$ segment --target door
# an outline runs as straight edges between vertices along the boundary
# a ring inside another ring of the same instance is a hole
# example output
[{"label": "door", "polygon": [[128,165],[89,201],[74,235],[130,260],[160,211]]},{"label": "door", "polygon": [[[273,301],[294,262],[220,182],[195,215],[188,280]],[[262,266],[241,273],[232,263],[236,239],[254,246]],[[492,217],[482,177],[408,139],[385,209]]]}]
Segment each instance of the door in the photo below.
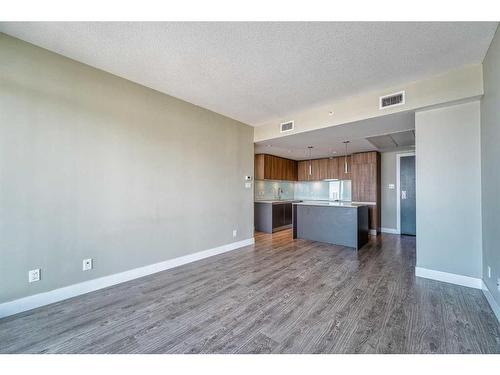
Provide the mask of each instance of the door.
[{"label": "door", "polygon": [[400,158],[400,214],[401,234],[416,236],[416,205],[415,182],[415,156],[406,156]]}]

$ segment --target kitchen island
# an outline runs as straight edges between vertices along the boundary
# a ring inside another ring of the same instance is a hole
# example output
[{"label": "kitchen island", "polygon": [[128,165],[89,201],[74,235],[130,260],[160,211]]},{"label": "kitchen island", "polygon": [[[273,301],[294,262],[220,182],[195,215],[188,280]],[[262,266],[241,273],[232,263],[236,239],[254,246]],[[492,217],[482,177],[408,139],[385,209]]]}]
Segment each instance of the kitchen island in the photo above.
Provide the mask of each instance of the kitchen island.
[{"label": "kitchen island", "polygon": [[305,201],[301,202],[293,203],[293,239],[298,238],[329,243],[344,246],[352,247],[357,250],[364,246],[368,241],[368,207],[364,205],[345,202]]}]

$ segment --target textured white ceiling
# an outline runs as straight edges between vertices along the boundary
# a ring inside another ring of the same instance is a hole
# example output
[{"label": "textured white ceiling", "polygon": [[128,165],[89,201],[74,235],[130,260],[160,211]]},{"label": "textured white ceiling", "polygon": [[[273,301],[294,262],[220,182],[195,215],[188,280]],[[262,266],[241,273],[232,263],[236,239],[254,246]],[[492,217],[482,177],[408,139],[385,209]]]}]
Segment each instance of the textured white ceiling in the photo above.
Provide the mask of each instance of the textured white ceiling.
[{"label": "textured white ceiling", "polygon": [[184,23],[167,22],[157,23],[65,22],[22,23],[9,22],[0,24],[1,31],[79,61],[250,124],[255,125],[332,100],[441,73],[468,64],[482,62],[498,23],[467,22],[439,23],[392,23],[336,22],[318,23],[304,22],[282,23]]},{"label": "textured white ceiling", "polygon": [[[312,158],[318,158],[341,155],[345,155],[345,146],[342,141],[349,140],[348,153],[371,151],[387,151],[409,146],[415,144],[413,133],[415,126],[415,112],[402,112],[383,116],[301,133],[289,135],[255,143],[255,153],[265,153],[296,160],[304,160],[309,159],[307,147],[313,145]],[[392,138],[391,144],[387,142],[374,144],[373,138],[379,140]]]}]

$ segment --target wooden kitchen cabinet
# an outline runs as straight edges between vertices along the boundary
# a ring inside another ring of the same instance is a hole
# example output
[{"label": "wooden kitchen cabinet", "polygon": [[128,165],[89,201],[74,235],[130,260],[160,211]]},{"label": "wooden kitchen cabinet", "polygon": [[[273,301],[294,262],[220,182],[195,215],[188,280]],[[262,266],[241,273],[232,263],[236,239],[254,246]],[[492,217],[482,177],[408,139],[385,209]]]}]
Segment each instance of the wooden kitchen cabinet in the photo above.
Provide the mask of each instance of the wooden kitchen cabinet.
[{"label": "wooden kitchen cabinet", "polygon": [[313,159],[315,160],[311,160],[311,176],[310,180],[312,181],[316,181],[320,180],[320,163],[321,159]]},{"label": "wooden kitchen cabinet", "polygon": [[297,165],[297,161],[286,159],[285,159],[287,162],[286,171],[286,180],[293,181],[297,181],[297,176],[298,170]]},{"label": "wooden kitchen cabinet", "polygon": [[[323,178],[320,173],[326,175],[327,169],[327,164],[323,162],[324,159],[314,159],[312,160],[298,161],[298,181],[317,181]],[[323,172],[320,171],[324,170]]]},{"label": "wooden kitchen cabinet", "polygon": [[375,151],[371,152],[356,153],[352,155],[352,161],[353,165],[356,164],[376,164],[377,162],[377,158],[378,152]]},{"label": "wooden kitchen cabinet", "polygon": [[329,175],[329,168],[328,170],[329,159],[325,158],[326,159],[318,159],[318,174],[319,180],[322,180],[330,178]]},{"label": "wooden kitchen cabinet", "polygon": [[378,231],[379,233],[381,224],[380,219],[381,217],[379,207],[376,205],[369,205],[368,208],[369,229]]},{"label": "wooden kitchen cabinet", "polygon": [[256,180],[264,180],[268,179],[273,180],[280,180],[297,181],[297,162],[293,160],[288,159],[266,154],[256,154],[254,162],[254,175]]},{"label": "wooden kitchen cabinet", "polygon": [[352,178],[352,156],[347,156],[348,172],[349,173],[345,173],[345,156],[340,156],[342,157],[337,157],[338,161],[338,175],[339,173],[338,179],[345,180],[351,180]]},{"label": "wooden kitchen cabinet", "polygon": [[[337,157],[333,158],[326,158],[301,161],[298,162],[298,181],[315,181],[327,179],[345,179],[343,180],[351,179],[351,171],[345,175],[344,170],[344,157]],[[351,167],[351,158],[349,155],[347,159],[350,169]],[[311,173],[309,173],[309,164],[311,164]]]},{"label": "wooden kitchen cabinet", "polygon": [[377,186],[376,182],[377,178],[377,169],[376,164],[353,164],[352,175],[352,200],[362,202],[376,202],[377,198]]},{"label": "wooden kitchen cabinet", "polygon": [[339,179],[340,174],[339,171],[339,160],[338,156],[333,158],[329,158],[327,162],[327,178],[332,179]]},{"label": "wooden kitchen cabinet", "polygon": [[309,179],[309,160],[305,161],[299,161],[298,164],[298,181],[308,181]]},{"label": "wooden kitchen cabinet", "polygon": [[380,154],[377,152],[366,152],[352,155],[351,181],[352,185],[352,202],[360,202],[369,203],[369,228],[378,232],[380,231],[381,214],[380,210],[381,198],[381,171]]}]

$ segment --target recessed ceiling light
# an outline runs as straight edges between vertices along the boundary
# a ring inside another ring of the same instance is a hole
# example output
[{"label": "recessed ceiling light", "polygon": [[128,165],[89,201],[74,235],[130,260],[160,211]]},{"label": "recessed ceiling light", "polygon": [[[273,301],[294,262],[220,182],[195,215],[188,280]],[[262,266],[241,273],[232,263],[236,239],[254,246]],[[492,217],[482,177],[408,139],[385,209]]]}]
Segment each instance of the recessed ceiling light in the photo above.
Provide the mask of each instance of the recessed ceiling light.
[{"label": "recessed ceiling light", "polygon": [[335,114],[333,113],[335,112],[331,111],[328,113],[330,117],[331,116]]}]

